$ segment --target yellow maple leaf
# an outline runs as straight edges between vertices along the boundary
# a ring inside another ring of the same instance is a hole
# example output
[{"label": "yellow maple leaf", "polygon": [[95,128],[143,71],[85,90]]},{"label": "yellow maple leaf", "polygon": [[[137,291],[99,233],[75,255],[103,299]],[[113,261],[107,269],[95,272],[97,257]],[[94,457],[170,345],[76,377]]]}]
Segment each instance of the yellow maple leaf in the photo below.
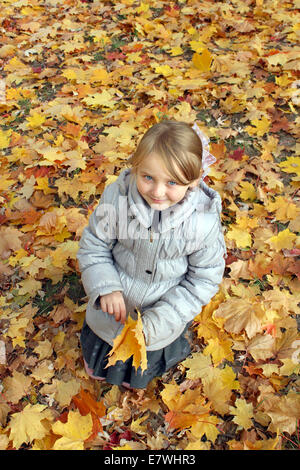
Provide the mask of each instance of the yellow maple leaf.
[{"label": "yellow maple leaf", "polygon": [[292,249],[294,245],[294,243],[297,238],[296,234],[293,233],[287,228],[276,235],[272,237],[265,241],[271,246],[271,247],[277,251],[279,251],[282,249]]},{"label": "yellow maple leaf", "polygon": [[102,107],[113,108],[117,102],[113,99],[113,95],[105,89],[100,93],[94,93],[93,95],[89,95],[85,98],[82,101],[87,105],[93,107],[99,107],[104,106]]},{"label": "yellow maple leaf", "polygon": [[271,124],[267,117],[263,116],[261,119],[255,119],[251,120],[251,123],[253,127],[249,126],[248,126],[244,129],[251,135],[263,136],[263,135],[267,133],[269,129]]},{"label": "yellow maple leaf", "polygon": [[12,130],[2,131],[4,130],[0,129],[0,150],[8,147],[10,143],[10,137],[12,133]]},{"label": "yellow maple leaf", "polygon": [[59,149],[57,148],[47,147],[45,148],[40,150],[40,152],[43,156],[46,161],[46,162],[50,162],[49,165],[56,161],[56,160],[59,161],[65,160],[66,157],[64,153]]},{"label": "yellow maple leaf", "polygon": [[175,56],[182,55],[184,51],[183,50],[180,46],[176,46],[172,48],[169,51],[169,52],[171,56]]},{"label": "yellow maple leaf", "polygon": [[138,312],[138,317],[136,321],[129,315],[121,332],[114,340],[112,349],[109,354],[109,360],[106,367],[113,365],[119,360],[124,362],[133,355],[132,364],[137,370],[140,366],[142,371],[147,370],[147,358],[145,342],[143,331],[143,326],[140,312]]},{"label": "yellow maple leaf", "polygon": [[220,376],[222,383],[223,384],[225,388],[227,388],[231,390],[240,390],[240,384],[238,380],[236,378],[236,374],[233,370],[229,365],[226,365],[221,371]]},{"label": "yellow maple leaf", "polygon": [[219,337],[208,339],[208,346],[203,350],[203,354],[207,355],[211,355],[213,361],[216,366],[221,363],[225,359],[230,360],[228,361],[233,361],[234,359],[233,353],[231,347],[233,342],[228,338],[221,339]]},{"label": "yellow maple leaf", "polygon": [[197,352],[192,354],[192,356],[184,360],[181,364],[189,369],[186,373],[186,377],[190,379],[195,379],[200,378],[204,383],[209,381],[214,380],[219,376],[219,370],[214,367],[211,360],[210,356],[205,356],[203,353]]},{"label": "yellow maple leaf", "polygon": [[245,201],[248,200],[252,201],[256,199],[257,198],[256,191],[253,185],[250,183],[246,181],[242,181],[239,186],[243,189],[242,190],[240,194],[240,198]]},{"label": "yellow maple leaf", "polygon": [[36,184],[35,189],[41,190],[45,193],[43,194],[51,194],[56,192],[55,189],[51,188],[49,188],[49,182],[48,177],[37,177],[36,180]]},{"label": "yellow maple leaf", "polygon": [[19,295],[25,295],[28,293],[32,296],[34,297],[38,290],[40,290],[42,287],[42,282],[31,278],[27,278],[20,282],[21,289],[20,287],[19,291]]},{"label": "yellow maple leaf", "polygon": [[52,430],[54,434],[60,435],[72,441],[79,441],[83,442],[92,434],[93,422],[91,412],[84,416],[81,415],[78,410],[72,411],[71,409],[68,414],[68,418],[66,424],[60,421],[56,421],[52,426]]},{"label": "yellow maple leaf", "polygon": [[246,248],[251,246],[252,244],[251,234],[244,230],[237,227],[233,225],[231,225],[230,230],[227,232],[226,237],[227,238],[235,241],[237,247],[240,248]]},{"label": "yellow maple leaf", "polygon": [[213,58],[209,50],[205,49],[200,53],[196,52],[195,52],[192,58],[192,62],[195,67],[202,72],[206,72],[210,71]]},{"label": "yellow maple leaf", "polygon": [[167,77],[171,75],[173,75],[174,71],[172,69],[169,65],[160,65],[155,67],[155,72],[164,76]]},{"label": "yellow maple leaf", "polygon": [[231,414],[234,415],[233,422],[241,426],[246,430],[252,427],[253,425],[251,418],[253,418],[253,404],[251,403],[247,403],[245,399],[239,398],[237,398],[235,402],[235,406],[230,406],[229,409]]},{"label": "yellow maple leaf", "polygon": [[278,165],[282,170],[283,171],[287,173],[295,173],[298,175],[300,175],[300,157],[288,157],[286,160],[279,163],[278,164]]},{"label": "yellow maple leaf", "polygon": [[200,416],[198,421],[192,425],[190,431],[192,435],[196,438],[202,438],[204,434],[209,441],[214,442],[220,433],[220,432],[217,426],[220,421],[218,417],[208,413]]},{"label": "yellow maple leaf", "polygon": [[32,115],[31,115],[26,119],[28,124],[26,125],[29,127],[34,129],[37,128],[41,127],[42,124],[46,121],[46,117],[41,114],[37,113],[38,112],[33,112]]},{"label": "yellow maple leaf", "polygon": [[100,83],[105,85],[109,83],[110,79],[110,75],[109,74],[105,69],[101,68],[99,69],[94,69],[91,74],[90,77],[90,81],[93,82],[100,82]]},{"label": "yellow maple leaf", "polygon": [[28,404],[22,411],[12,414],[10,423],[9,423],[8,427],[10,430],[10,437],[12,438],[14,447],[18,450],[22,444],[31,442],[35,439],[40,439],[44,437],[48,432],[47,427],[41,422],[46,418],[50,417],[49,411],[47,410],[45,405],[37,404],[34,405]]}]

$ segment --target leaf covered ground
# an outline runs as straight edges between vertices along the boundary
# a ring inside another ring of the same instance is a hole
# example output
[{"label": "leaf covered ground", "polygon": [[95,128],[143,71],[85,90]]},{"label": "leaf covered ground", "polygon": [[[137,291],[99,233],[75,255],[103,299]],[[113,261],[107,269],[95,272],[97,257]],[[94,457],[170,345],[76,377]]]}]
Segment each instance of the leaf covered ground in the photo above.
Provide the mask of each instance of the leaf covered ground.
[{"label": "leaf covered ground", "polygon": [[[2,0],[0,43],[0,144],[1,156],[0,179],[0,332],[0,449],[215,449],[244,450],[299,449],[300,388],[299,371],[300,340],[297,328],[300,296],[299,121],[300,87],[300,0],[156,1],[141,1]],[[87,300],[81,284],[76,258],[79,237],[106,184],[115,179],[146,128],[164,118],[196,122],[211,140],[210,151],[218,158],[206,182],[220,193],[223,203],[223,221],[228,254],[225,276],[219,292],[196,318],[193,327],[193,352],[185,361],[151,384],[145,391],[131,391],[90,380],[84,371],[79,339]]]}]

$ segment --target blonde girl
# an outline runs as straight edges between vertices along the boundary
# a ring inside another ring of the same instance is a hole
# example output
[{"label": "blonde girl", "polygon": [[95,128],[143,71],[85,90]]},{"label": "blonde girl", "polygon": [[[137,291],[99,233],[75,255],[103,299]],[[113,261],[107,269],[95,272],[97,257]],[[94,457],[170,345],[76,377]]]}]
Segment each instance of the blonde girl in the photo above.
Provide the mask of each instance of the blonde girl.
[{"label": "blonde girl", "polygon": [[[89,222],[82,235],[78,257],[84,287],[89,299],[84,326],[81,335],[81,343],[86,370],[92,377],[105,380],[109,383],[144,389],[154,377],[160,376],[187,356],[192,348],[186,337],[187,330],[194,318],[217,292],[224,273],[226,251],[220,219],[221,201],[219,194],[207,186],[203,180],[204,170],[214,159],[206,149],[208,142],[198,128],[183,122],[162,121],[149,129],[142,138],[134,154],[129,160],[130,168],[123,170],[116,181],[105,188],[99,204],[90,217]],[[143,374],[132,366],[132,358],[107,368],[107,357],[116,336],[120,334],[129,312],[133,317],[137,309],[141,312],[147,350],[148,368]]]}]

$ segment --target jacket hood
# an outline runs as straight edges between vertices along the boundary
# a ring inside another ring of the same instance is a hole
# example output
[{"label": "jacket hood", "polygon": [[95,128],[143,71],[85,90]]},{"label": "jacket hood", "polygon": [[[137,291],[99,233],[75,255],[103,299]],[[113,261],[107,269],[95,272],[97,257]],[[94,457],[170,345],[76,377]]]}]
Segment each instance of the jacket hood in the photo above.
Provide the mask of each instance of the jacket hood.
[{"label": "jacket hood", "polygon": [[220,195],[214,190],[210,188],[202,181],[194,188],[187,191],[184,198],[178,203],[164,210],[160,211],[152,209],[139,193],[136,183],[135,178],[130,169],[125,169],[120,174],[117,180],[119,187],[120,195],[128,196],[129,210],[128,214],[136,217],[141,225],[147,229],[153,224],[155,213],[160,212],[160,220],[156,228],[158,232],[162,233],[176,227],[181,224],[191,216],[194,211],[209,213],[216,213],[220,214],[222,205]]}]

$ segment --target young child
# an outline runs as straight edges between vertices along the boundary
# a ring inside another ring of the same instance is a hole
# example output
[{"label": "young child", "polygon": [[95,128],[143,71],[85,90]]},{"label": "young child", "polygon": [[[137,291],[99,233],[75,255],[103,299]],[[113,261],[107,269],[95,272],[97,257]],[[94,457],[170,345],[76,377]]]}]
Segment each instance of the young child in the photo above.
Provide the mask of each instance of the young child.
[{"label": "young child", "polygon": [[[90,217],[88,226],[83,230],[78,257],[83,285],[89,300],[81,336],[81,343],[86,370],[93,378],[104,379],[109,383],[144,389],[153,378],[161,375],[188,355],[191,351],[186,332],[193,319],[217,292],[224,273],[226,249],[220,221],[221,201],[219,194],[203,182],[202,160],[214,159],[205,148],[208,142],[197,127],[174,121],[161,121],[146,132],[129,161],[131,168],[122,171],[116,181],[106,187],[99,204]],[[134,317],[137,308],[141,313],[147,350],[148,368],[143,373],[132,366],[132,358],[107,368],[108,355],[115,337],[120,334],[128,314]]]}]

